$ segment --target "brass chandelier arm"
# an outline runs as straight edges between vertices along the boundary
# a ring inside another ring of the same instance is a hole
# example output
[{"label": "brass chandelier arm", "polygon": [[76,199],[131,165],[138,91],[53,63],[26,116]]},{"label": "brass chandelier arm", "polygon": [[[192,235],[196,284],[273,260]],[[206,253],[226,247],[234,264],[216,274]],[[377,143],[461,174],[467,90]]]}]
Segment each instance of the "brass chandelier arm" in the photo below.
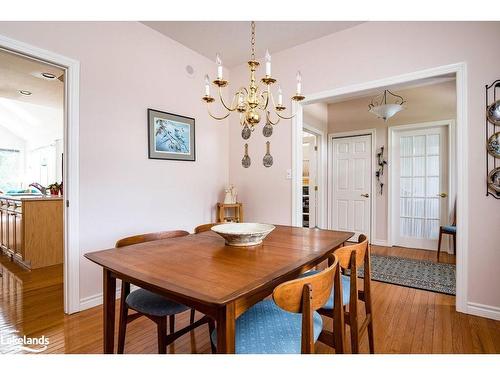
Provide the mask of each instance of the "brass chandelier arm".
[{"label": "brass chandelier arm", "polygon": [[[239,93],[240,92],[235,93],[231,102],[231,106],[227,106],[223,98],[222,93],[222,89],[219,85],[219,90],[218,88],[219,94],[219,98],[221,102],[225,109],[231,112],[235,111],[237,107],[237,105],[234,105],[235,100]],[[234,106],[233,108],[230,107]]]},{"label": "brass chandelier arm", "polygon": [[272,93],[270,93],[270,95],[273,106],[274,111],[277,116],[282,119],[286,120],[293,119],[291,118],[295,117],[296,113],[295,114],[291,114],[291,116],[284,116],[279,113],[280,112],[276,110],[276,105],[274,99],[274,97]]},{"label": "brass chandelier arm", "polygon": [[280,118],[278,117],[279,118],[275,121],[272,121],[271,119],[270,112],[268,111],[266,111],[266,121],[268,121],[272,126],[276,125],[280,122]]},{"label": "brass chandelier arm", "polygon": [[207,103],[207,111],[210,116],[216,120],[222,120],[227,118],[231,113],[229,110],[228,113],[222,116],[217,116],[212,114],[210,110],[209,103]]},{"label": "brass chandelier arm", "polygon": [[280,113],[279,112],[275,110],[275,114],[280,118],[285,120],[289,120],[295,117],[296,115],[296,113],[295,113],[290,116],[284,116],[280,115]]},{"label": "brass chandelier arm", "polygon": [[258,108],[265,111],[266,110],[267,110],[269,102],[269,93],[266,89],[266,91],[262,92],[260,96],[261,97],[263,101],[262,105],[259,105]]}]

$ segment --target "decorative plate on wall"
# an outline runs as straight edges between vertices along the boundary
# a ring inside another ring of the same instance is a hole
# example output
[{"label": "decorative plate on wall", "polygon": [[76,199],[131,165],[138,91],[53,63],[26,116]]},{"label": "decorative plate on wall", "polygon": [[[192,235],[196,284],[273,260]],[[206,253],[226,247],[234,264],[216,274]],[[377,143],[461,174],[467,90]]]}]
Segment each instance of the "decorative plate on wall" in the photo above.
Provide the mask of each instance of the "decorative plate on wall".
[{"label": "decorative plate on wall", "polygon": [[488,105],[487,112],[487,117],[490,122],[495,125],[500,125],[500,100],[497,100],[489,106]]},{"label": "decorative plate on wall", "polygon": [[488,139],[487,146],[487,150],[489,154],[496,158],[500,158],[500,132],[496,132]]},{"label": "decorative plate on wall", "polygon": [[498,194],[500,194],[500,167],[497,167],[490,172],[488,176],[488,185],[490,189],[494,191]]}]

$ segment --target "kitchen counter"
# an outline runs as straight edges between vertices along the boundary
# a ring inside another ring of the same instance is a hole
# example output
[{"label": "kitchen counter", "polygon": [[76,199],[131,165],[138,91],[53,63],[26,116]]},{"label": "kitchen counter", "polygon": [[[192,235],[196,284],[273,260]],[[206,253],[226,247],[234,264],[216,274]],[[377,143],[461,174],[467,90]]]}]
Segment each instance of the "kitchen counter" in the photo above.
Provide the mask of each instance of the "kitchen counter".
[{"label": "kitchen counter", "polygon": [[0,194],[0,199],[3,199],[17,201],[28,201],[43,200],[41,201],[48,200],[62,200],[64,196],[60,196],[28,195],[16,195]]}]

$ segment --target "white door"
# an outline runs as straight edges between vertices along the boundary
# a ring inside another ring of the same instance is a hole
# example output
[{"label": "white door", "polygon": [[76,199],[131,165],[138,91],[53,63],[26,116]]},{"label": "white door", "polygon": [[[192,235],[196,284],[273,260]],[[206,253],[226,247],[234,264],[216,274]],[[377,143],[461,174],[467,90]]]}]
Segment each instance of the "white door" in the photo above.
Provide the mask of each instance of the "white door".
[{"label": "white door", "polygon": [[372,152],[371,147],[371,135],[363,135],[350,137],[334,138],[332,144],[333,157],[332,170],[332,215],[331,220],[334,230],[350,231],[355,233],[353,240],[357,238],[360,233],[370,237],[371,199],[370,193],[372,180],[371,161]]},{"label": "white door", "polygon": [[394,165],[391,170],[394,175],[391,193],[392,197],[393,237],[394,245],[416,248],[436,250],[437,246],[440,224],[446,222],[448,203],[447,194],[448,190],[447,139],[447,127],[437,126],[423,129],[395,131],[394,136],[393,146],[394,157],[392,158]]}]

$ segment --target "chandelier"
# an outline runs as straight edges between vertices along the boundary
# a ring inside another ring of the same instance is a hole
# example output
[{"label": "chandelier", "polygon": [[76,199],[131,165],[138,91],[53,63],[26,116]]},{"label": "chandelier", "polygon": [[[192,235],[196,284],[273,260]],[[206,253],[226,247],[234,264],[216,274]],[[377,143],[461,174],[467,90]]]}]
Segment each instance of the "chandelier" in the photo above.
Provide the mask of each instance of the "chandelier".
[{"label": "chandelier", "polygon": [[[230,83],[223,78],[223,65],[219,53],[216,57],[217,69],[217,78],[212,82],[218,92],[218,98],[226,113],[219,116],[213,114],[210,110],[210,106],[215,100],[210,91],[210,77],[205,74],[205,94],[202,99],[206,102],[209,115],[216,120],[224,120],[233,112],[238,113],[242,130],[241,134],[244,141],[249,139],[257,124],[265,117],[265,124],[262,131],[265,137],[271,137],[273,130],[273,126],[279,123],[280,119],[292,119],[296,114],[284,115],[286,108],[283,103],[283,93],[281,87],[277,84],[277,102],[275,100],[270,87],[278,81],[271,76],[271,56],[267,50],[265,57],[265,76],[260,79],[263,87],[259,87],[256,78],[256,71],[260,64],[255,57],[255,22],[251,21],[251,57],[248,63],[250,74],[250,81],[247,87],[241,87],[235,92],[229,105],[223,99],[222,89]],[[297,72],[296,94],[292,96],[291,100],[298,102],[306,97],[302,95],[301,74]],[[263,158],[263,165],[268,168],[274,163],[270,151],[270,142],[266,141],[265,154]],[[247,168],[251,165],[251,160],[248,154],[248,144],[245,142],[242,163],[243,167]]]},{"label": "chandelier", "polygon": [[[388,90],[384,90],[384,92],[374,97],[369,105],[369,111],[385,121],[386,121],[397,113],[404,109],[403,105],[406,101],[402,97],[393,93]],[[387,103],[387,93],[393,98],[393,103]]]}]

